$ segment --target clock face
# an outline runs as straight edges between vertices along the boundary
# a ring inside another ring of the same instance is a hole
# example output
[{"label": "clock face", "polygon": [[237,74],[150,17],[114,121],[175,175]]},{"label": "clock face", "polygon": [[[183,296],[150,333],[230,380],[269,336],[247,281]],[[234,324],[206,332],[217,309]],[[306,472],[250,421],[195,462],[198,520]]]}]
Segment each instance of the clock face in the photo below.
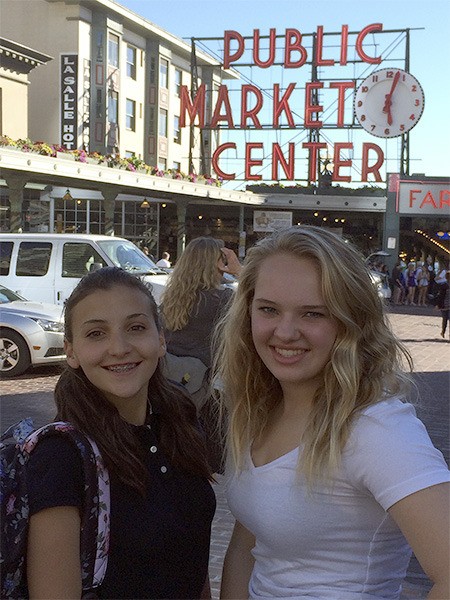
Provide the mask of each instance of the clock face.
[{"label": "clock face", "polygon": [[355,93],[354,104],[355,116],[363,128],[374,136],[386,138],[396,137],[406,133],[416,125],[422,114],[424,107],[424,94],[421,86],[417,79],[410,74],[400,69],[392,68],[375,71],[363,81]]}]

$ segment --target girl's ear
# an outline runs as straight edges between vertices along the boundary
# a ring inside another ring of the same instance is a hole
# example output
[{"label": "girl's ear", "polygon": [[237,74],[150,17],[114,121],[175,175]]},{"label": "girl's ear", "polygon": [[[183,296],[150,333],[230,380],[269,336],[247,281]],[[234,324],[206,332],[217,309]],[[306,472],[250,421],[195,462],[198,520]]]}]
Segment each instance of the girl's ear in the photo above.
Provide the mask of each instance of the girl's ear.
[{"label": "girl's ear", "polygon": [[159,358],[163,357],[166,353],[166,343],[164,335],[162,331],[159,334],[159,350],[158,354]]},{"label": "girl's ear", "polygon": [[66,356],[66,360],[69,366],[75,369],[79,367],[81,365],[80,364],[74,353],[73,348],[73,344],[69,342],[69,341],[65,339],[64,342],[64,348]]}]

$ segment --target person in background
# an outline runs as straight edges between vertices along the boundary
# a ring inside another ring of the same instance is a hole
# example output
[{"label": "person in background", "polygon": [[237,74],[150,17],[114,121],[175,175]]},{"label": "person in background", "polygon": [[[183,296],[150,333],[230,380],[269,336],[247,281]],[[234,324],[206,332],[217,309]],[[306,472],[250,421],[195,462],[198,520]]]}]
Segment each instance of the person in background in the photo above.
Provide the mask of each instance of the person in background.
[{"label": "person in background", "polygon": [[418,263],[418,267],[416,273],[417,289],[418,287],[417,298],[417,306],[427,306],[427,294],[429,282],[429,273],[423,261]]},{"label": "person in background", "polygon": [[406,270],[404,274],[405,280],[406,292],[406,296],[404,304],[415,305],[414,299],[417,286],[415,262],[409,262]]},{"label": "person in background", "polygon": [[201,360],[207,367],[211,366],[212,360],[211,339],[214,326],[233,294],[233,290],[221,284],[223,273],[238,276],[241,266],[235,252],[223,246],[223,241],[208,237],[200,237],[191,240],[178,260],[170,276],[162,297],[161,311],[168,351],[177,356],[192,356]]},{"label": "person in background", "polygon": [[450,598],[450,550],[449,471],[441,453],[433,446],[412,405],[406,402],[410,379],[403,366],[412,364],[409,354],[392,332],[375,287],[359,253],[337,235],[317,227],[293,227],[266,238],[248,251],[232,303],[217,329],[214,375],[222,381],[221,403],[228,416],[228,457],[225,478],[226,499],[236,522],[224,562],[221,597],[225,599],[276,599],[357,600],[364,598],[399,600],[412,549],[434,585],[428,598]]},{"label": "person in background", "polygon": [[[215,325],[225,310],[233,294],[233,289],[224,284],[224,274],[238,276],[241,266],[235,253],[230,249],[225,247],[222,240],[209,237],[200,237],[190,241],[175,266],[164,291],[162,298],[161,312],[168,352],[179,357],[196,357],[205,368],[204,378],[206,390],[196,401],[199,418],[207,440],[207,456],[213,472],[221,472],[223,468],[223,446],[217,433],[218,427],[218,419],[209,389],[210,377],[210,369],[212,362],[212,336]],[[168,376],[172,375],[169,368]]]},{"label": "person in background", "polygon": [[439,261],[439,266],[436,272],[435,281],[435,283],[439,285],[447,283],[446,282],[446,277],[447,269],[445,265],[442,261]]},{"label": "person in background", "polygon": [[400,260],[398,260],[392,272],[393,292],[393,301],[395,305],[399,305],[403,303],[404,299],[405,291],[405,283],[403,273],[404,269]]},{"label": "person in background", "polygon": [[[199,430],[195,409],[187,396],[164,377],[160,362],[166,352],[164,337],[159,324],[157,307],[149,289],[140,279],[116,267],[107,267],[85,275],[65,304],[65,346],[68,366],[57,382],[55,393],[58,420],[69,421],[96,442],[109,473],[111,498],[110,533],[107,571],[101,586],[95,590],[95,597],[120,599],[133,598],[189,599],[210,597],[208,571],[210,532],[215,509],[215,495],[210,483],[212,476],[205,458],[205,442]],[[82,598],[80,559],[80,513],[84,499],[84,479],[78,451],[60,435],[41,440],[27,463],[30,517],[27,564],[29,599]]]},{"label": "person in background", "polygon": [[168,269],[171,268],[170,255],[167,251],[162,253],[162,257],[161,259],[157,261],[156,265],[160,267]]},{"label": "person in background", "polygon": [[450,319],[450,271],[446,271],[446,279],[445,283],[440,284],[439,289],[439,293],[437,301],[437,308],[440,309],[442,317],[441,336],[444,339],[446,331],[448,322]]}]

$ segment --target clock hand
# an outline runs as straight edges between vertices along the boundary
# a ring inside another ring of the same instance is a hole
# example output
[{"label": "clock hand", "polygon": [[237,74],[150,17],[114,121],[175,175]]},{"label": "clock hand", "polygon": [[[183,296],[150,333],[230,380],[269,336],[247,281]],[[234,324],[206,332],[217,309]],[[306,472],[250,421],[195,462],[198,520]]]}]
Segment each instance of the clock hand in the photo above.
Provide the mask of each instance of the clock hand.
[{"label": "clock hand", "polygon": [[394,77],[390,92],[385,95],[385,103],[383,108],[383,112],[387,113],[387,120],[389,125],[392,125],[392,117],[390,108],[392,104],[392,96],[400,77],[400,71],[397,72]]}]

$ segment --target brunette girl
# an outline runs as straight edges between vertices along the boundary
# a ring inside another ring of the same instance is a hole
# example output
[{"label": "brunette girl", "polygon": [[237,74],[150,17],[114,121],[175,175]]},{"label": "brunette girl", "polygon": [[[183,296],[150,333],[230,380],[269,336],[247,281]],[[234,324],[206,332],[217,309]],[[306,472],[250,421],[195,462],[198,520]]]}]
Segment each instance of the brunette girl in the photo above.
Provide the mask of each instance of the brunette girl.
[{"label": "brunette girl", "polygon": [[[203,438],[197,427],[195,407],[182,392],[163,377],[160,362],[165,353],[165,342],[159,324],[156,304],[149,289],[142,281],[118,268],[103,268],[84,277],[65,303],[65,343],[68,366],[56,385],[57,420],[69,421],[96,442],[110,475],[111,505],[108,565],[103,584],[94,591],[99,598],[198,598],[207,596],[210,529],[215,507],[215,496],[210,484],[211,474],[206,462]],[[32,454],[28,466],[30,505],[30,521],[27,569],[30,598],[62,599],[82,597],[82,579],[80,565],[80,512],[84,500],[83,477],[80,459],[75,449],[60,436],[42,440]]]}]

